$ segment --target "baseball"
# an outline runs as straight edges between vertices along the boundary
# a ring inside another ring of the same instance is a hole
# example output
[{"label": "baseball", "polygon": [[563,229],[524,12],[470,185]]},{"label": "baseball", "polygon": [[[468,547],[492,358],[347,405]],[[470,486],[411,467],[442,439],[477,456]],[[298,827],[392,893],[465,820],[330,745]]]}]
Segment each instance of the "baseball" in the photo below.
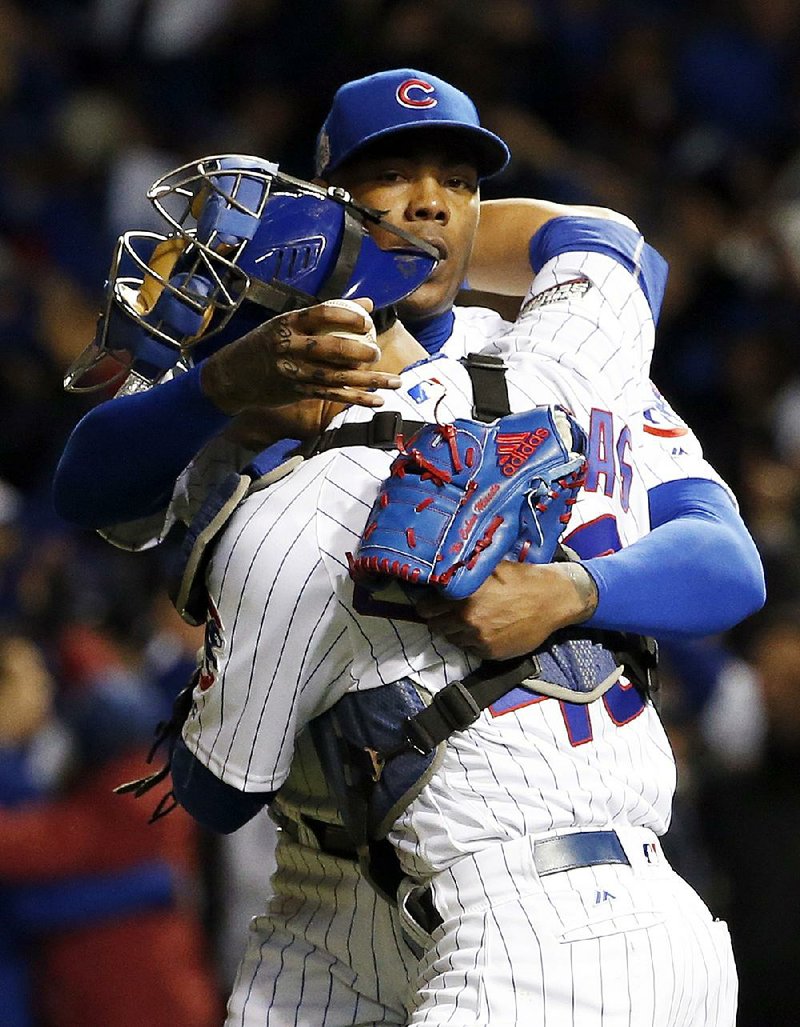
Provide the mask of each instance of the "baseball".
[{"label": "baseball", "polygon": [[326,300],[326,306],[333,306],[346,308],[362,314],[366,318],[367,330],[363,333],[355,333],[335,328],[319,334],[335,335],[340,338],[353,340],[372,344],[379,353],[375,328],[369,313],[357,303],[351,300],[339,299]]}]

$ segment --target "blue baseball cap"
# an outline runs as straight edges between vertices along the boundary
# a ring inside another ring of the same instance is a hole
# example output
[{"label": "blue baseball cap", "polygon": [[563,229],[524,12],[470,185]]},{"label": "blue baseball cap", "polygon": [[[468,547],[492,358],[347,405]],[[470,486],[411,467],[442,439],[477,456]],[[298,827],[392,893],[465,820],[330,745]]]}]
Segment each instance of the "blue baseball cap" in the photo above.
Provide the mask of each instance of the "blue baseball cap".
[{"label": "blue baseball cap", "polygon": [[461,137],[473,150],[479,176],[484,179],[501,171],[510,160],[510,151],[503,140],[482,126],[474,103],[466,94],[440,78],[417,70],[405,68],[380,72],[345,84],[339,88],[317,139],[315,171],[322,178],[370,143],[397,133],[423,128],[427,130],[440,129]]}]

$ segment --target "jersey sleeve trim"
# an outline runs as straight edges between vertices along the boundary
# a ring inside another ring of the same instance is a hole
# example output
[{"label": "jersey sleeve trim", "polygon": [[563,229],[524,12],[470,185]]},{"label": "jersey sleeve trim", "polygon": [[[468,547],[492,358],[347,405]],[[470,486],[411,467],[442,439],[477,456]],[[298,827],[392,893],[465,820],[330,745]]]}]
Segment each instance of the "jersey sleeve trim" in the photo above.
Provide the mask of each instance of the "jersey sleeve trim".
[{"label": "jersey sleeve trim", "polygon": [[182,739],[178,739],[171,760],[171,772],[173,792],[180,805],[204,827],[219,833],[232,833],[255,816],[274,797],[275,791],[245,792],[222,781],[192,754]]},{"label": "jersey sleeve trim", "polygon": [[641,233],[625,225],[608,219],[573,216],[565,216],[551,219],[535,233],[531,240],[529,250],[530,263],[534,274],[538,274],[547,262],[562,254],[572,252],[596,252],[610,257],[626,268],[637,280],[651,310],[654,322],[658,320],[666,286],[668,266],[664,258],[645,241]]}]

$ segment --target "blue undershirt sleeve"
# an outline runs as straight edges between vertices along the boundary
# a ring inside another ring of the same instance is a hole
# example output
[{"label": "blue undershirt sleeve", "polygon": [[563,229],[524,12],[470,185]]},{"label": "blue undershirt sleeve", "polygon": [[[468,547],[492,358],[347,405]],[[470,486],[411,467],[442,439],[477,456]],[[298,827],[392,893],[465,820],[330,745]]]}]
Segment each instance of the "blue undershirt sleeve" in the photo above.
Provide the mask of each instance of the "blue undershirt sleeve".
[{"label": "blue undershirt sleeve", "polygon": [[728,630],[762,607],[766,599],[763,569],[756,546],[724,488],[708,479],[686,479],[665,483],[649,491],[652,530],[648,535],[614,554],[581,561],[598,585],[599,605],[585,625],[661,637],[700,637]]},{"label": "blue undershirt sleeve", "polygon": [[206,828],[219,833],[232,833],[254,817],[273,797],[276,792],[244,792],[221,781],[193,755],[183,741],[179,738],[171,756],[171,771],[173,792],[178,802],[196,820]]},{"label": "blue undershirt sleeve", "polygon": [[60,517],[81,527],[95,529],[147,517],[168,505],[177,477],[201,448],[231,421],[201,391],[199,365],[183,375],[144,392],[106,401],[88,412],[74,429],[67,442],[54,476],[52,496],[55,509]]}]

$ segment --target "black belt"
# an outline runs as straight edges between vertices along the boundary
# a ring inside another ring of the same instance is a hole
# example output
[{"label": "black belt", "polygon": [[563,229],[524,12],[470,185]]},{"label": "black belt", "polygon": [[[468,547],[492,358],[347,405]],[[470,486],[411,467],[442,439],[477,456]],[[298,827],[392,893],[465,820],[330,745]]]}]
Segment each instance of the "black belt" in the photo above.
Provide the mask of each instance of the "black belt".
[{"label": "black belt", "polygon": [[587,831],[536,840],[533,847],[534,864],[539,877],[578,868],[608,864],[631,864],[615,831]]},{"label": "black belt", "polygon": [[[612,830],[579,832],[535,840],[533,844],[533,859],[537,874],[541,877],[573,869],[608,864],[631,865],[617,834]],[[303,823],[313,832],[321,851],[337,857],[355,860],[357,855],[345,828],[303,816]],[[298,825],[287,818],[280,825],[294,841],[299,841]]]}]

